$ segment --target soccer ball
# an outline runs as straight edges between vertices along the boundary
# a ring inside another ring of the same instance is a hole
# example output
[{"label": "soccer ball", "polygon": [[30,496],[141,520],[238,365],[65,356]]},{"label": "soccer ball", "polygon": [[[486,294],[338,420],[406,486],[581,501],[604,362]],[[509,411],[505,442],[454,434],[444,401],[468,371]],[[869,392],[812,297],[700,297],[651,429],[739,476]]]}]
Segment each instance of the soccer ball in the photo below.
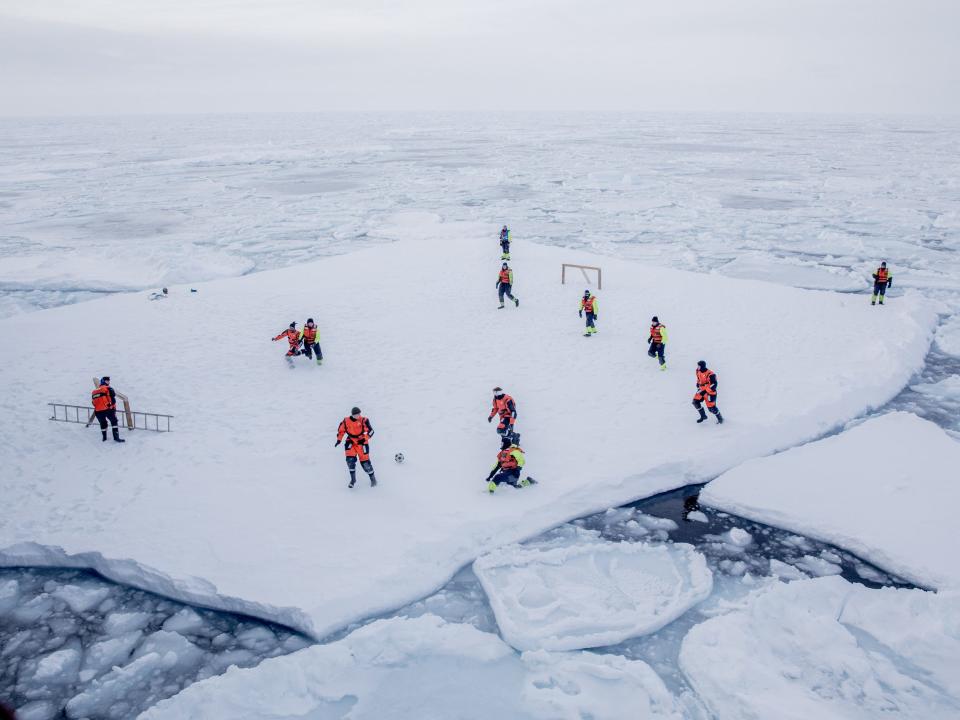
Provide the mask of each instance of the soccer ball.
[{"label": "soccer ball", "polygon": [[404,462],[405,458],[403,452],[399,452],[395,454],[394,459],[396,463],[400,464]]}]

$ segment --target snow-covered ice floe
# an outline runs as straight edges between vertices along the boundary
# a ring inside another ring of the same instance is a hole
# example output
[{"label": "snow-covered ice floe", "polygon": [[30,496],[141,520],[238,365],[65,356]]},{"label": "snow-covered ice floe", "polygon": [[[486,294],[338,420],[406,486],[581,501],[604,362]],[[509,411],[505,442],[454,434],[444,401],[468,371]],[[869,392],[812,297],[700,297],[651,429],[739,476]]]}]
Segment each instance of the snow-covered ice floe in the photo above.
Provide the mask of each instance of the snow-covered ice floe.
[{"label": "snow-covered ice floe", "polygon": [[936,344],[943,352],[956,357],[960,357],[960,315],[950,318],[937,328],[935,339],[936,339]]},{"label": "snow-covered ice floe", "polygon": [[419,617],[378,620],[333,643],[315,646],[282,658],[267,660],[253,670],[230,669],[223,675],[196,684],[141,714],[139,720],[286,720],[290,718],[360,718],[490,719],[539,718],[555,720],[648,718],[682,720],[680,704],[646,662],[587,652],[559,653],[540,651],[518,654],[494,634],[482,632],[467,624],[448,623],[431,614]]},{"label": "snow-covered ice floe", "polygon": [[687,544],[658,544],[592,541],[576,537],[571,543],[548,547],[508,545],[478,558],[473,567],[489,599],[504,639],[518,650],[569,650],[616,644],[631,637],[655,632],[710,595],[714,580],[704,557]]},{"label": "snow-covered ice floe", "polygon": [[850,270],[797,261],[790,262],[772,259],[768,256],[752,257],[742,255],[721,267],[717,272],[729,277],[770,281],[807,289],[817,289],[849,292],[866,289],[867,285],[865,278]]},{"label": "snow-covered ice floe", "polygon": [[[288,268],[199,284],[195,295],[173,286],[167,302],[148,302],[142,294],[121,295],[0,320],[0,380],[9,391],[0,400],[0,417],[8,418],[0,437],[0,494],[9,508],[0,521],[0,557],[5,564],[89,565],[112,579],[194,603],[257,615],[319,636],[427,595],[486,550],[534,536],[567,520],[715,476],[745,460],[812,439],[894,396],[924,362],[935,322],[934,309],[919,296],[903,296],[879,312],[861,297],[690,273],[519,241],[512,248],[518,306],[498,310],[494,285],[500,265],[497,227],[440,222],[433,216],[406,214],[377,229],[378,236],[397,242]],[[104,374],[141,410],[173,414],[173,433],[128,432],[125,446],[101,443],[97,429],[49,422],[45,401],[89,403],[92,377]],[[500,445],[486,418],[495,384],[517,399],[528,472],[541,482],[533,488],[486,493],[483,480]],[[333,447],[337,424],[357,404],[377,429],[371,449],[381,486],[347,489],[343,451]],[[599,292],[599,334],[586,339],[576,310],[585,284],[559,283],[561,262],[603,266],[604,289]],[[321,368],[303,359],[289,371],[273,335],[308,316],[318,319],[325,362]],[[719,376],[724,425],[694,423],[694,368],[704,358]],[[671,330],[666,373],[645,355],[648,320],[655,313]],[[407,458],[402,466],[391,461],[398,450]]]},{"label": "snow-covered ice floe", "polygon": [[789,530],[845,548],[889,572],[928,588],[960,587],[960,549],[956,533],[956,510],[960,503],[960,484],[957,480],[960,463],[960,444],[937,426],[910,413],[896,412],[873,418],[838,435],[768,457],[748,461],[714,480],[700,493],[700,502],[735,514]]},{"label": "snow-covered ice floe", "polygon": [[943,593],[891,588],[872,590],[836,577],[770,584],[752,594],[740,609],[710,619],[692,628],[683,640],[679,658],[681,668],[698,695],[718,720],[777,718],[781,720],[875,720],[880,717],[940,720],[960,718],[960,597],[954,592]]}]

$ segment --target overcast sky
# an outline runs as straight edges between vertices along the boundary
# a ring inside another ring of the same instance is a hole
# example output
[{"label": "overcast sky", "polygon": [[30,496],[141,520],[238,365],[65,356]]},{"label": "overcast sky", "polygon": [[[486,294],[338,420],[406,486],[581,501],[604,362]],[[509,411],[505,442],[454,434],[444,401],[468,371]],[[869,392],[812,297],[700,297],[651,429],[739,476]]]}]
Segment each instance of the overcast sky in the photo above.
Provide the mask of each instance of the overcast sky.
[{"label": "overcast sky", "polygon": [[960,0],[245,0],[0,0],[0,115],[184,112],[372,110],[766,111],[960,113]]}]

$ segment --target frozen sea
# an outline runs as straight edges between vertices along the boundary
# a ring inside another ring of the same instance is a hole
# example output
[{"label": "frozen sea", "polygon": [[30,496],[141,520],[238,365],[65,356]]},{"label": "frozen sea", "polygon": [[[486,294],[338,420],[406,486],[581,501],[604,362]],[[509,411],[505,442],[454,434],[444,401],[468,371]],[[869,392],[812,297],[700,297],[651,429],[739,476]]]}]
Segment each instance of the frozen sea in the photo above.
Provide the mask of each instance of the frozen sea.
[{"label": "frozen sea", "polygon": [[105,291],[142,289],[271,269],[387,240],[378,232],[385,217],[410,209],[435,213],[446,219],[508,223],[516,238],[574,247],[681,268],[842,291],[861,291],[878,259],[887,259],[895,273],[894,293],[913,286],[958,305],[960,262],[956,253],[960,223],[960,118],[743,115],[488,115],[263,115],[0,120],[0,315],[87,299]]},{"label": "frozen sea", "polygon": [[[398,212],[430,212],[444,219],[509,224],[515,238],[639,260],[643,263],[866,295],[871,270],[884,258],[895,273],[890,303],[904,292],[919,292],[941,303],[941,332],[923,370],[889,407],[909,410],[955,433],[960,431],[960,360],[957,356],[960,292],[960,118],[739,115],[428,116],[316,115],[234,115],[0,121],[0,317],[96,298],[105,293],[138,291],[272,269],[392,240],[384,229]],[[691,490],[583,520],[549,534],[595,531],[615,541],[642,535],[653,542],[693,542],[705,555],[717,579],[711,603],[728,601],[750,590],[750,577],[836,574],[871,587],[901,583],[839,549],[711,511],[704,524],[689,521]],[[91,688],[81,677],[88,648],[113,636],[101,627],[112,607],[72,611],[62,588],[102,582],[90,576],[25,569],[4,571],[2,580],[18,582],[18,613],[29,603],[51,605],[42,622],[7,624],[5,639],[18,634],[22,641],[0,677],[18,703],[32,703],[37,717],[63,717],[65,702]],[[181,634],[205,650],[190,668],[175,667],[157,687],[144,686],[131,706],[138,710],[221,668],[205,641],[220,635],[225,654],[244,649],[241,665],[297,648],[298,639],[281,628],[198,609],[203,622]],[[676,665],[682,635],[702,616],[689,613],[648,638],[634,639],[601,650],[648,661],[697,714],[703,711]],[[467,568],[438,593],[394,613],[405,617],[431,612],[496,633],[496,621],[477,578]],[[100,600],[131,613],[153,613],[125,657],[184,606],[111,586]],[[59,689],[29,683],[44,655],[73,649],[76,667]],[[267,632],[290,641],[254,651],[243,645],[245,634]],[[749,553],[723,539],[736,527],[755,538]],[[53,625],[67,629],[51,641]]]}]

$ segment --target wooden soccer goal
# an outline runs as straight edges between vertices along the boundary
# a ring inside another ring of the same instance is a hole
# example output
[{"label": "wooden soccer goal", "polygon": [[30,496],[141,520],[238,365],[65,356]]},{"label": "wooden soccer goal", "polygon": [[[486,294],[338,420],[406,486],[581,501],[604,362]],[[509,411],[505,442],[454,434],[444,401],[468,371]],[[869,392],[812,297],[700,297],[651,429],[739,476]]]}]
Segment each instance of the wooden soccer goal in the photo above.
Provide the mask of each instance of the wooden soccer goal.
[{"label": "wooden soccer goal", "polygon": [[568,268],[575,268],[580,270],[586,283],[590,284],[590,278],[587,272],[589,270],[596,272],[597,280],[597,288],[602,290],[602,270],[600,267],[575,264],[562,263],[561,283],[566,285],[567,271]]}]

